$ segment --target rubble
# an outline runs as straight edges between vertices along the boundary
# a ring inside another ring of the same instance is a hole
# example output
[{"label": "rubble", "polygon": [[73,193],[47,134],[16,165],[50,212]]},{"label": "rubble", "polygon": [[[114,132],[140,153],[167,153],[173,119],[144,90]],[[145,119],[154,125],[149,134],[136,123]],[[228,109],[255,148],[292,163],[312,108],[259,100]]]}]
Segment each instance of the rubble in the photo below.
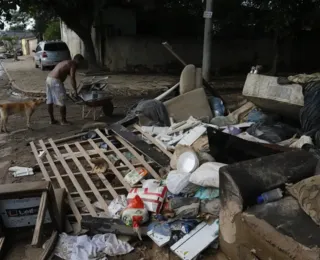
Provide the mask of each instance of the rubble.
[{"label": "rubble", "polygon": [[[255,98],[230,113],[222,99],[209,97],[197,80],[197,69],[192,64],[183,73],[178,87],[183,88],[182,94],[161,103],[178,85],[154,100],[144,101],[147,106],[158,104],[152,111],[143,111],[141,104],[130,119],[131,124],[124,124],[100,125],[102,129],[97,129],[57,141],[49,140],[29,143],[45,181],[66,192],[69,210],[67,215],[61,212],[51,218],[58,222],[49,242],[47,252],[52,252],[59,233],[59,241],[54,253],[64,259],[84,259],[125,254],[134,250],[129,242],[131,238],[143,240],[150,239],[159,247],[168,248],[182,259],[194,259],[203,253],[206,248],[220,246],[228,256],[235,259],[239,248],[236,242],[244,237],[246,244],[270,243],[271,239],[267,234],[259,241],[247,237],[255,225],[273,227],[273,218],[262,214],[266,207],[287,202],[288,197],[283,188],[289,183],[295,184],[313,175],[320,158],[320,154],[304,151],[307,147],[316,150],[314,137],[302,132],[296,125],[292,126],[278,117],[263,109],[263,102],[255,103]],[[38,219],[34,224],[38,233],[48,206],[45,202],[50,193],[41,194]],[[276,79],[265,78],[255,72],[248,77],[244,91],[250,96],[249,89],[254,78],[262,80],[261,87]],[[302,207],[310,216],[308,226],[313,227],[312,218],[318,224],[319,219],[306,206],[295,190],[295,195]],[[16,176],[30,175],[34,168],[13,167]],[[272,229],[285,248],[282,230]],[[125,243],[118,239],[120,235],[130,236]],[[67,226],[72,227],[73,234],[65,234]],[[314,252],[310,244],[305,243],[303,247]],[[31,244],[40,245],[37,236]],[[262,253],[250,248],[257,257]],[[292,246],[305,241],[290,242]],[[246,259],[246,253],[242,253],[241,259]],[[291,100],[280,106],[286,107]],[[307,238],[313,243],[317,239]],[[80,233],[86,233],[81,236],[74,236]],[[283,115],[290,114],[283,110]],[[292,192],[294,188],[286,188]]]}]

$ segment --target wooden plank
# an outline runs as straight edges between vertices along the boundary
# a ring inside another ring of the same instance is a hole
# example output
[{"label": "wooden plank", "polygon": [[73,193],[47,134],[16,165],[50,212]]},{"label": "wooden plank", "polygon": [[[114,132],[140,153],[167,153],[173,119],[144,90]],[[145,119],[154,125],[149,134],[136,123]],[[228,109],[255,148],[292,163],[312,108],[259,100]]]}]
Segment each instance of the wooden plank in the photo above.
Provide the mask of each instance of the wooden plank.
[{"label": "wooden plank", "polygon": [[[83,216],[82,223],[81,222],[82,227],[88,229],[91,235],[98,234],[112,233],[118,235],[125,235],[137,237],[137,233],[130,227],[125,225],[120,219],[106,218],[95,218],[91,216]],[[146,236],[148,230],[147,226],[140,226],[139,231],[142,236]]]},{"label": "wooden plank", "polygon": [[171,153],[165,149],[158,143],[156,139],[149,134],[142,131],[141,127],[139,125],[135,124],[132,126],[136,129],[150,141],[156,146],[165,154],[170,158],[172,157],[172,153]]},{"label": "wooden plank", "polygon": [[109,167],[112,171],[117,177],[123,185],[124,186],[126,187],[127,191],[130,191],[131,187],[130,186],[124,179],[122,175],[115,167],[109,159],[99,148],[94,142],[94,141],[90,139],[89,142],[95,150],[99,152],[101,158],[105,159],[109,166]]},{"label": "wooden plank", "polygon": [[31,141],[30,145],[35,158],[45,179],[48,181],[50,181],[50,177],[44,165],[38,155],[38,152],[34,143],[32,142]]},{"label": "wooden plank", "polygon": [[41,254],[39,260],[48,260],[51,255],[53,252],[55,248],[56,244],[58,240],[58,233],[57,231],[53,231],[51,236],[47,243],[45,248]]},{"label": "wooden plank", "polygon": [[[51,156],[48,151],[43,141],[41,140],[40,139],[39,144],[44,152],[46,153],[46,157],[57,180],[60,186],[60,188],[64,188],[69,194],[69,191],[62,178],[59,172],[59,171],[53,161]],[[68,193],[67,196],[68,202],[75,216],[78,223],[81,223],[81,215],[75,203],[72,198]],[[41,169],[41,171],[43,167],[46,173],[46,169],[43,164],[41,160],[39,158],[38,162]],[[42,173],[44,173],[43,170]]]},{"label": "wooden plank", "polygon": [[[129,168],[125,165],[123,166],[116,166],[114,167],[120,171],[121,170],[125,170]],[[134,164],[132,165],[136,167],[143,166],[143,164],[141,163],[136,163],[138,164]],[[92,173],[92,171],[87,171],[87,173],[93,175],[97,175],[96,173]],[[72,174],[76,175],[74,176],[81,175],[81,173],[80,172],[76,172]],[[68,175],[66,174],[62,174],[64,175],[59,175],[63,178],[68,177]],[[56,179],[56,176],[50,176],[51,181],[52,179]],[[156,164],[153,162],[147,162],[145,163],[152,164]]]},{"label": "wooden plank", "polygon": [[141,163],[145,168],[154,178],[159,180],[161,179],[160,177],[151,166],[147,163],[143,157],[144,156],[139,155],[139,153],[137,153],[135,149],[134,149],[127,143],[121,138],[117,136],[116,135],[116,140],[118,140],[121,144],[127,148],[129,152],[133,154]]},{"label": "wooden plank", "polygon": [[136,135],[134,134],[126,128],[121,125],[115,124],[113,124],[108,128],[121,137],[134,147],[140,151],[143,154],[158,164],[163,167],[167,167],[170,163],[170,156],[167,155],[158,151],[144,141]]},{"label": "wooden plank", "polygon": [[[123,186],[119,186],[121,187],[114,187],[112,188],[116,191],[117,190],[125,190],[127,189]],[[102,192],[108,192],[109,190],[108,188],[102,188],[104,189],[99,189],[97,190],[101,193]],[[74,196],[78,196],[79,194],[76,192],[71,192],[70,195]],[[88,194],[91,194],[92,192],[92,190],[85,190],[84,192]],[[135,185],[134,188],[140,188],[143,186],[141,185]]]},{"label": "wooden plank", "polygon": [[[113,197],[116,198],[119,196],[113,187],[110,183],[102,173],[97,173],[99,174],[95,174],[100,178],[101,181],[105,186]],[[91,167],[95,166],[91,163],[91,158],[80,144],[81,143],[76,143],[76,146],[78,149],[83,155],[87,161],[90,165]]]},{"label": "wooden plank", "polygon": [[61,163],[68,175],[74,186],[79,193],[80,196],[88,210],[92,216],[97,216],[97,214],[93,206],[88,198],[83,191],[83,190],[76,178],[73,174],[71,170],[66,162],[61,155],[60,151],[58,149],[55,145],[52,139],[50,137],[49,142],[53,148],[54,151]]},{"label": "wooden plank", "polygon": [[73,154],[73,152],[70,147],[66,144],[64,146],[66,150],[73,159],[74,162],[80,171],[83,177],[86,181],[88,185],[93,192],[97,200],[98,201],[105,212],[106,213],[108,213],[109,212],[107,203],[105,201],[97,189],[95,185],[92,181],[88,174],[80,162]]},{"label": "wooden plank", "polygon": [[34,193],[39,193],[38,194],[44,191],[48,190],[51,184],[49,181],[40,181],[38,182],[30,182],[20,183],[4,184],[0,185],[0,195],[1,197],[8,196],[15,194],[20,195]]},{"label": "wooden plank", "polygon": [[131,170],[135,171],[136,169],[122,153],[107,139],[99,129],[96,129],[96,132],[101,138],[114,152],[129,168]]},{"label": "wooden plank", "polygon": [[[73,159],[71,158],[64,158],[68,155],[66,154],[62,154],[62,155],[65,160],[65,161],[69,161]],[[106,151],[103,152],[106,154],[114,154],[114,151],[110,150]],[[76,154],[74,155],[78,158],[83,158],[83,155],[81,154]],[[127,151],[127,149],[125,148],[119,148],[119,150]],[[58,160],[53,160],[54,163],[60,163],[60,161]],[[95,152],[96,153],[89,154],[92,156],[97,155],[99,154]],[[42,163],[45,165],[49,164],[48,163],[48,161]],[[60,148],[63,148],[63,146],[60,146]],[[68,144],[69,146],[71,145],[69,144]]]},{"label": "wooden plank", "polygon": [[65,201],[66,193],[65,189],[61,188],[59,189],[54,189],[53,191],[55,198],[57,206],[57,214],[59,218],[57,221],[59,222],[59,226],[61,227],[61,231],[59,232],[64,232],[65,230],[65,224],[66,206],[65,208],[66,204]]},{"label": "wooden plank", "polygon": [[[31,244],[34,247],[40,247],[42,231],[43,226],[45,217],[47,210],[48,197],[48,193],[47,191],[43,191],[41,197],[38,213],[35,227]],[[53,218],[51,215],[51,219]]]},{"label": "wooden plank", "polygon": [[60,220],[59,210],[58,207],[55,194],[52,186],[51,184],[47,192],[48,196],[48,210],[55,228],[60,232],[64,231],[63,230],[62,226],[63,226]]},{"label": "wooden plank", "polygon": [[1,238],[0,236],[0,259],[4,259],[5,252],[4,248],[5,250],[4,244],[5,246],[6,239],[3,235]]}]

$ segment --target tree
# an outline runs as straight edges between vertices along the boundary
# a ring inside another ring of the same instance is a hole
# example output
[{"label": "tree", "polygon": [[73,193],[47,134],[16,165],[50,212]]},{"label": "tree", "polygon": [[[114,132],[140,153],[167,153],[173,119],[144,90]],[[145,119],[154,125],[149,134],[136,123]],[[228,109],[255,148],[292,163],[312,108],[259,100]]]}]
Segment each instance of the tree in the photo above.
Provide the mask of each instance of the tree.
[{"label": "tree", "polygon": [[3,42],[7,52],[13,54],[15,62],[16,61],[19,59],[17,57],[16,46],[18,39],[18,37],[14,36],[1,36],[0,38],[0,42],[1,41]]},{"label": "tree", "polygon": [[30,16],[28,13],[19,11],[17,10],[14,10],[10,11],[11,16],[9,22],[8,20],[9,30],[17,31],[21,30],[21,31],[25,30],[30,21]]},{"label": "tree", "polygon": [[255,9],[256,14],[254,23],[256,27],[260,28],[266,32],[272,33],[274,38],[274,46],[275,52],[272,67],[270,74],[276,74],[278,62],[281,51],[282,42],[290,37],[292,39],[307,26],[314,27],[314,18],[313,14],[318,10],[319,12],[320,0],[247,0],[241,4],[250,8]]},{"label": "tree", "polygon": [[56,40],[61,38],[60,25],[60,21],[58,20],[54,20],[56,21],[49,22],[43,36],[45,40]]},{"label": "tree", "polygon": [[[61,18],[63,22],[81,38],[84,44],[86,52],[86,57],[91,68],[97,67],[97,62],[93,42],[91,36],[91,31],[95,17],[101,9],[106,0],[91,0],[93,1],[82,0],[10,0],[5,1],[1,1],[0,8],[0,13],[7,21],[11,21],[12,15],[9,13],[17,9],[18,5],[20,8],[19,12],[28,12],[31,10],[35,10],[35,12],[45,13],[46,11],[53,12],[56,16]],[[1,24],[0,28],[3,28],[3,24]]]}]

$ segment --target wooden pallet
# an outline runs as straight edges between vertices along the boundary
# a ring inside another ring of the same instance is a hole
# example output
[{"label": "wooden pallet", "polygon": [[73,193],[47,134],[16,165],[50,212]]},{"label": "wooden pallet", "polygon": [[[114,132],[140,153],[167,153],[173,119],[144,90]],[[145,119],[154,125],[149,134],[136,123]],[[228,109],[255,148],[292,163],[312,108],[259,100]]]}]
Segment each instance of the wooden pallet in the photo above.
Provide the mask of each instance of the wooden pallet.
[{"label": "wooden pallet", "polygon": [[[131,188],[129,184],[124,179],[126,173],[138,167],[144,167],[153,178],[160,179],[160,177],[157,173],[160,165],[142,155],[142,153],[133,147],[118,135],[107,135],[103,133],[105,131],[95,130],[98,136],[96,139],[82,140],[75,141],[67,137],[68,142],[58,145],[50,138],[47,143],[40,139],[38,145],[31,141],[30,146],[43,175],[45,180],[52,182],[55,188],[64,188],[67,192],[68,203],[71,209],[72,213],[67,215],[76,219],[77,223],[81,223],[82,216],[88,214],[94,217],[98,217],[101,212],[108,213],[108,200],[110,201],[122,194],[126,195]],[[97,157],[103,158],[108,164],[109,168],[105,174],[94,174],[91,172],[93,165],[90,160]],[[124,152],[129,152],[134,158],[130,160],[125,156]],[[99,149],[102,142],[108,145],[108,149]],[[86,207],[86,213],[79,208],[79,203]],[[39,156],[39,151],[44,151],[45,155],[40,159]],[[99,209],[93,205],[96,202],[99,202]],[[114,157],[119,158],[116,162],[112,159]],[[118,141],[118,145],[114,144]]]}]

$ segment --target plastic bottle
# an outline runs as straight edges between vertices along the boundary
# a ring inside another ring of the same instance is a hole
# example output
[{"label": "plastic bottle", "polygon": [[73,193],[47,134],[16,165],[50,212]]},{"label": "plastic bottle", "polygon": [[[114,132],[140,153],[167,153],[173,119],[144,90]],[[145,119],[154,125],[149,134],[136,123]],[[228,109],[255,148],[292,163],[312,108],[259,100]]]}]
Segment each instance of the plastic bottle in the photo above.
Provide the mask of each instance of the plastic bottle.
[{"label": "plastic bottle", "polygon": [[260,204],[276,201],[282,198],[283,197],[283,193],[281,189],[279,188],[272,190],[261,194],[257,199],[257,203]]},{"label": "plastic bottle", "polygon": [[214,115],[217,116],[224,116],[225,110],[225,106],[224,108],[223,102],[220,98],[214,97],[213,98],[211,101],[211,105],[214,111]]}]

